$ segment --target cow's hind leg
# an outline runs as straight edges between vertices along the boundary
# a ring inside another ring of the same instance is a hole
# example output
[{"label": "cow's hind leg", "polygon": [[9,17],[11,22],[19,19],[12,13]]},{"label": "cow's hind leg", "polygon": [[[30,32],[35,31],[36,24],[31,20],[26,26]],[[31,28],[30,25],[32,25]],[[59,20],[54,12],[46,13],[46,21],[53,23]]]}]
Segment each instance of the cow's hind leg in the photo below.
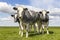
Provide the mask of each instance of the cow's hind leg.
[{"label": "cow's hind leg", "polygon": [[38,33],[41,33],[41,24],[39,22],[38,27]]},{"label": "cow's hind leg", "polygon": [[38,33],[42,32],[41,31],[41,27],[42,26],[38,25]]},{"label": "cow's hind leg", "polygon": [[34,26],[34,31],[36,34],[36,25],[34,23],[33,28]]}]

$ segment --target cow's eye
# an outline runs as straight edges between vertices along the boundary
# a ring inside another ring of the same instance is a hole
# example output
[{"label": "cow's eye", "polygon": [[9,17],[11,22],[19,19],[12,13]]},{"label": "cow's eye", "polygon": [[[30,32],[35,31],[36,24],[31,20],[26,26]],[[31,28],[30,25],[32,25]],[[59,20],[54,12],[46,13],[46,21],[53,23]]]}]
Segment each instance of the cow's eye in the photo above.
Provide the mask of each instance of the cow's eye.
[{"label": "cow's eye", "polygon": [[29,10],[26,8],[24,8],[24,10]]},{"label": "cow's eye", "polygon": [[39,13],[42,14],[41,10]]}]

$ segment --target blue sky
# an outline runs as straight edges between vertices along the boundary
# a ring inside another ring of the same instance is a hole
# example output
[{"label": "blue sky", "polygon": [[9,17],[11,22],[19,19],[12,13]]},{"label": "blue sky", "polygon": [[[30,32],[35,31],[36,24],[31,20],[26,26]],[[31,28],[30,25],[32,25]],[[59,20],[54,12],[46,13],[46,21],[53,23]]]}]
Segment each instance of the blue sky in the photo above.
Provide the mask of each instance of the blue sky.
[{"label": "blue sky", "polygon": [[30,4],[29,0],[0,0],[0,2],[6,2],[12,5],[19,4],[29,5]]},{"label": "blue sky", "polygon": [[35,7],[41,9],[45,9],[50,11],[49,18],[50,16],[49,26],[60,26],[60,7],[59,3],[60,5],[60,0],[0,0],[0,26],[18,26],[18,23],[14,23],[14,20],[10,15],[16,12],[12,9],[12,7],[17,5],[17,4],[21,5],[25,5],[34,7],[35,9]]}]

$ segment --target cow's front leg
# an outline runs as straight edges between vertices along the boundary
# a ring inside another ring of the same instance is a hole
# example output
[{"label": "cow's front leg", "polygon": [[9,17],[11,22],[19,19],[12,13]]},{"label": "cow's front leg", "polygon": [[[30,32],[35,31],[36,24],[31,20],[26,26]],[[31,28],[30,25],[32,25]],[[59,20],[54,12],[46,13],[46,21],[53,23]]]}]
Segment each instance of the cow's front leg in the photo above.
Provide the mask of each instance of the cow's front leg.
[{"label": "cow's front leg", "polygon": [[44,25],[42,25],[42,34],[44,34]]},{"label": "cow's front leg", "polygon": [[26,38],[28,38],[28,36],[29,24],[25,25],[27,26],[26,29]]},{"label": "cow's front leg", "polygon": [[21,33],[21,26],[19,22],[19,36]]},{"label": "cow's front leg", "polygon": [[21,34],[21,30],[19,25],[19,36]]},{"label": "cow's front leg", "polygon": [[21,27],[21,38],[23,35],[23,27]]},{"label": "cow's front leg", "polygon": [[49,22],[47,22],[46,27],[47,34],[49,34],[48,27]]},{"label": "cow's front leg", "polygon": [[20,21],[20,25],[21,29],[20,34],[21,32],[21,38],[23,35],[23,26],[22,21]]},{"label": "cow's front leg", "polygon": [[47,25],[46,28],[47,34],[49,34],[48,27]]}]

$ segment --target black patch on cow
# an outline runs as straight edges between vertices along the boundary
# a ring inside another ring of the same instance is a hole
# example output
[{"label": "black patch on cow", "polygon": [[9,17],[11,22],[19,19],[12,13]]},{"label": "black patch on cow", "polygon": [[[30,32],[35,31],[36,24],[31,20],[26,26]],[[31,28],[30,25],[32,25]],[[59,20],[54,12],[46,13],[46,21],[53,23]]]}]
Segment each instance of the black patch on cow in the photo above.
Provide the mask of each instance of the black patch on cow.
[{"label": "black patch on cow", "polygon": [[17,18],[15,22],[19,22],[19,18]]}]

